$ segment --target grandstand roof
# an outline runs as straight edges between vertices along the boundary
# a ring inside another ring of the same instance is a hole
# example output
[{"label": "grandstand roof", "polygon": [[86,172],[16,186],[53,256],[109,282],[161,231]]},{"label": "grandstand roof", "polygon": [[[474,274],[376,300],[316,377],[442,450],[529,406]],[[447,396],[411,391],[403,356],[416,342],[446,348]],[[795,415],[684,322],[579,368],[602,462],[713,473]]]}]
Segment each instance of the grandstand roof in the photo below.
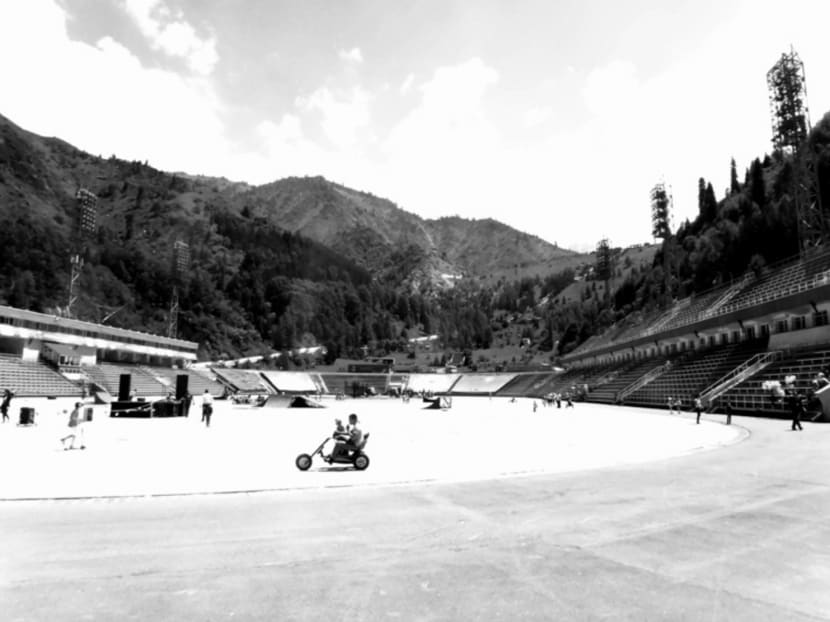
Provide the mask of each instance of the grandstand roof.
[{"label": "grandstand roof", "polygon": [[121,349],[162,356],[167,356],[192,360],[196,358],[197,343],[143,332],[125,329],[0,305],[0,335],[5,336],[41,339],[47,341],[72,345],[85,345],[106,349]]}]

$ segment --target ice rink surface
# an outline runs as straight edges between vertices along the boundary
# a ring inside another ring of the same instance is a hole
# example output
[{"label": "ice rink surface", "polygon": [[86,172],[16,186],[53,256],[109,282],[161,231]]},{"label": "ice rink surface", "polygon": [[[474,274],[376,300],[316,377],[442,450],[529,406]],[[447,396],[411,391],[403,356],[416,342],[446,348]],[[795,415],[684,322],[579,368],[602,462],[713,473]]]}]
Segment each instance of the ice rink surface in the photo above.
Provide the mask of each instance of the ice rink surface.
[{"label": "ice rink surface", "polygon": [[[479,397],[453,398],[451,410],[427,410],[420,398],[409,401],[380,397],[345,401],[326,399],[324,409],[250,407],[217,400],[210,428],[201,423],[198,399],[188,418],[131,419],[103,417],[101,408],[84,430],[86,450],[63,451],[59,438],[68,433],[65,415],[59,405],[41,407],[37,427],[0,426],[0,472],[12,475],[0,479],[0,499],[155,495],[379,485],[418,482],[462,482],[526,474],[565,472],[652,461],[734,443],[745,437],[744,428],[724,425],[712,417],[697,426],[693,420],[656,411],[627,410],[583,403],[559,409],[533,400]],[[372,463],[363,473],[341,465],[328,465],[317,456],[309,472],[298,472],[293,463],[299,453],[311,453],[333,430],[335,417],[345,421],[351,412],[359,415],[364,431],[372,434],[365,449]]]},{"label": "ice rink surface", "polygon": [[[41,404],[36,427],[0,426],[0,612],[3,622],[70,620],[226,620],[297,621],[458,620],[805,621],[830,620],[830,425],[806,423],[803,432],[790,432],[788,421],[737,417],[732,427],[710,414],[699,427],[691,414],[578,404],[575,409],[532,408],[532,400],[457,398],[449,412],[426,410],[416,399],[405,405],[390,399],[327,401],[327,409],[255,409],[220,403],[210,429],[201,426],[196,408],[189,419],[121,420],[96,417],[87,430],[87,450],[61,451],[66,418],[59,403]],[[366,449],[373,462],[366,472],[334,469],[317,462],[307,474],[295,470],[294,456],[311,450],[350,412],[358,413],[371,437]],[[252,491],[239,494],[197,494],[208,491]]]}]

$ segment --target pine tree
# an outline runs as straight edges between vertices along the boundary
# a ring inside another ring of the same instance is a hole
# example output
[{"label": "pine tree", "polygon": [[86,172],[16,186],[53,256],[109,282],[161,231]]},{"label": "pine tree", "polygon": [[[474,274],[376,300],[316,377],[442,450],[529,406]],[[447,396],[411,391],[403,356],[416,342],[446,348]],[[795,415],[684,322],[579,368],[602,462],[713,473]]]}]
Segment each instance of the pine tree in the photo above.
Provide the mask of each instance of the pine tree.
[{"label": "pine tree", "polygon": [[740,192],[740,185],[738,179],[736,167],[736,163],[734,157],[731,159],[730,172],[730,194],[736,194]]}]

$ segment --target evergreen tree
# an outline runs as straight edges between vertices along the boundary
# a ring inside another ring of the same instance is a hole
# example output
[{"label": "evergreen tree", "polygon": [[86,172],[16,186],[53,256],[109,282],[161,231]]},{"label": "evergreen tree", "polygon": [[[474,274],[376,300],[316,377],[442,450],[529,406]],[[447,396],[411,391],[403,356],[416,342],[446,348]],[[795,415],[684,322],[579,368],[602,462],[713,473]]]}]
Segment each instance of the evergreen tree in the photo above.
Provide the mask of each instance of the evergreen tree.
[{"label": "evergreen tree", "polygon": [[736,163],[734,157],[731,159],[730,170],[730,194],[734,195],[740,193],[740,185],[738,179],[736,167]]}]

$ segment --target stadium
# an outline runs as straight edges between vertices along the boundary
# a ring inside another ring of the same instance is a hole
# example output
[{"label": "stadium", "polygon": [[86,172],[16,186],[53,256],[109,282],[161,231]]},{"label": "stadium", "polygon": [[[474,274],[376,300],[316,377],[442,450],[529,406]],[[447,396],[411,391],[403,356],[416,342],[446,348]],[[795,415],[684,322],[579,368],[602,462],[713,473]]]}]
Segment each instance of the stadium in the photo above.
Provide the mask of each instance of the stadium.
[{"label": "stadium", "polygon": [[[766,73],[767,103],[755,97],[770,50],[762,21],[796,24],[812,64],[825,69],[823,19],[787,21],[788,11],[758,5],[753,14],[676,6],[664,11],[543,5],[507,11],[490,3],[448,5],[445,16],[425,2],[390,8],[360,3],[259,6],[254,13],[219,3],[127,2],[105,7],[45,0],[0,11],[9,111],[39,135],[0,115],[0,478],[0,617],[4,620],[740,620],[830,620],[830,453],[830,113],[811,123],[804,65],[792,45]],[[729,175],[696,176],[732,148]],[[66,114],[34,100],[53,101],[57,87],[69,92]],[[380,192],[400,193],[407,210],[358,186],[367,182]],[[819,81],[812,100],[824,106],[827,92]],[[527,75],[545,56],[544,77]],[[470,59],[447,66],[461,49]],[[735,158],[749,162],[742,179]]]},{"label": "stadium", "polygon": [[[552,610],[566,616],[583,606],[595,613],[608,606],[636,617],[661,606],[672,618],[702,598],[731,619],[787,618],[824,611],[821,554],[814,547],[803,571],[769,572],[768,555],[797,555],[786,542],[794,536],[806,547],[819,546],[825,536],[811,516],[826,500],[826,484],[812,474],[826,461],[826,427],[810,428],[809,442],[782,441],[776,418],[789,416],[786,405],[772,403],[763,380],[793,375],[804,392],[827,362],[826,319],[829,304],[826,257],[790,262],[694,300],[679,300],[671,309],[636,326],[616,328],[585,343],[559,372],[424,374],[258,371],[224,367],[192,368],[194,343],[3,307],[0,383],[14,391],[13,406],[33,410],[36,424],[2,436],[3,499],[7,530],[22,519],[28,532],[70,533],[79,520],[94,530],[63,554],[74,560],[105,534],[101,505],[63,505],[61,526],[50,523],[50,512],[30,514],[46,500],[122,500],[118,506],[165,531],[152,537],[171,544],[189,540],[183,523],[156,522],[173,510],[222,517],[223,538],[268,532],[274,520],[287,534],[260,544],[245,564],[205,573],[213,548],[189,545],[188,562],[156,546],[122,564],[125,569],[154,561],[197,575],[220,595],[225,575],[280,582],[292,595],[261,599],[272,615],[289,617],[297,609],[320,613],[302,584],[318,580],[320,571],[301,559],[325,565],[340,544],[323,537],[320,551],[309,551],[308,512],[334,516],[345,533],[375,530],[364,546],[397,551],[387,562],[344,558],[362,574],[383,573],[385,586],[402,586],[407,577],[421,577],[414,593],[396,595],[395,608],[408,601],[421,612],[445,612],[456,607],[513,616],[515,600],[485,597],[496,585],[524,591],[522,599],[544,599],[546,619]],[[310,450],[329,429],[332,419],[356,411],[372,434],[370,469],[359,473],[323,464],[304,474],[293,467],[294,454]],[[85,424],[88,449],[67,461],[57,444],[68,409],[81,398],[94,416]],[[187,393],[219,397],[211,438],[194,415],[170,418],[154,405],[185,402]],[[689,414],[667,416],[664,410],[666,394],[687,400],[705,394],[708,408],[701,426]],[[79,586],[94,579],[84,572],[52,594],[73,609],[89,601]],[[47,555],[45,539],[28,537],[12,547],[9,559],[20,569],[24,554]],[[450,554],[480,560],[475,583],[457,583]],[[136,612],[118,589],[93,602],[119,617]],[[133,400],[154,404],[147,419],[111,417]],[[171,602],[158,609],[165,616],[198,617],[204,610]],[[15,597],[12,612],[44,613],[48,602]],[[585,400],[572,410],[545,398],[579,389]],[[783,583],[814,598],[812,606],[770,590]],[[532,586],[543,577],[561,585],[553,600]],[[574,572],[590,576],[605,596],[587,595]],[[736,418],[730,427],[719,412],[724,399],[734,399]],[[358,616],[373,618],[382,612],[375,602],[354,606]],[[117,527],[129,548],[148,535]],[[165,574],[170,589],[189,589],[186,577]],[[520,567],[522,579],[492,569],[497,564]],[[334,586],[355,586],[338,572],[325,575]],[[412,429],[431,430],[432,440],[416,444]],[[669,563],[656,552],[670,542],[676,552]],[[371,387],[373,397],[351,398],[356,386]],[[764,545],[749,545],[736,533],[762,538]],[[398,512],[407,519],[394,528],[386,521]],[[267,396],[260,407],[240,396]],[[522,542],[519,556],[505,538]],[[824,420],[820,399],[813,420]],[[553,551],[539,537],[560,542]],[[641,591],[636,602],[620,598]],[[666,592],[678,603],[666,608]],[[290,579],[280,569],[293,566]]]}]

